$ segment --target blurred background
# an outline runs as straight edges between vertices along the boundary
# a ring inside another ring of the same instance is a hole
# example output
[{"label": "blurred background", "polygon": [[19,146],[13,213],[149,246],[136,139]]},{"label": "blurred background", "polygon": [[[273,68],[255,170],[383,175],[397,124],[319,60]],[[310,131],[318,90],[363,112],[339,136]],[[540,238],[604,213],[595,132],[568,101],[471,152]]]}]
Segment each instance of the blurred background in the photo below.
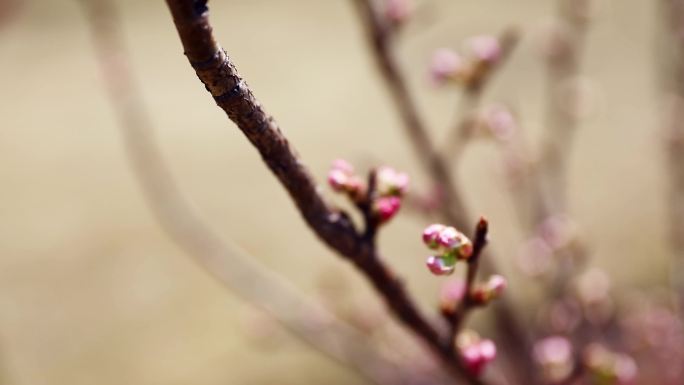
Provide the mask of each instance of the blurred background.
[{"label": "blurred background", "polygon": [[[363,383],[353,373],[316,353],[210,277],[163,233],[148,208],[126,156],[119,131],[103,85],[85,15],[78,2],[65,0],[37,1],[1,0],[4,15],[0,20],[0,362],[0,384],[256,384]],[[164,155],[186,196],[206,220],[251,254],[313,296],[320,296],[321,281],[346,287],[341,309],[357,306],[373,314],[383,306],[349,265],[318,242],[252,147],[205,92],[188,65],[164,1],[117,0],[131,68],[140,85]],[[629,291],[666,283],[668,267],[666,186],[655,48],[657,18],[655,2],[636,0],[603,0],[590,26],[582,72],[591,83],[592,107],[576,132],[569,177],[569,210],[593,252],[592,265],[609,270],[618,287]],[[348,0],[213,0],[210,4],[215,32],[262,103],[276,119],[313,174],[323,182],[331,161],[342,156],[361,168],[385,163],[410,173],[416,189],[424,188],[425,181],[369,54],[357,16]],[[485,100],[504,102],[515,108],[534,143],[542,130],[545,104],[544,65],[538,44],[554,11],[551,0],[475,1],[425,0],[417,20],[402,32],[399,57],[436,139],[444,136],[454,117],[458,94],[454,88],[436,89],[428,81],[427,70],[432,52],[439,47],[459,48],[468,36],[497,33],[512,24],[521,27],[522,41],[486,92]],[[525,236],[518,227],[496,145],[480,140],[466,149],[457,175],[471,211],[490,218],[493,248],[511,282],[511,294],[522,308],[537,294],[515,268],[515,255]],[[441,281],[426,273],[420,233],[428,220],[404,212],[381,232],[380,248],[426,309],[433,309]]]}]

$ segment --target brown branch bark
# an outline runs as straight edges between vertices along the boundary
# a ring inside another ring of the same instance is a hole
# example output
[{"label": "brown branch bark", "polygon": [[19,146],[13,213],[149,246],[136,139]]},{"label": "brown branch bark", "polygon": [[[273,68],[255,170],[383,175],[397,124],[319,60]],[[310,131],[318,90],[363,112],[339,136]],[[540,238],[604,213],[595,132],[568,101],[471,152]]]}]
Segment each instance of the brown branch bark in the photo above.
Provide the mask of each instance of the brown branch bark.
[{"label": "brown branch bark", "polygon": [[[468,378],[467,372],[444,350],[440,334],[421,312],[405,290],[402,282],[384,262],[373,246],[373,242],[369,242],[354,227],[346,215],[330,207],[318,192],[315,182],[290,145],[273,118],[267,114],[238,73],[234,65],[225,52],[214,39],[208,17],[208,9],[205,0],[166,0],[188,59],[200,79],[217,103],[257,149],[265,162],[291,196],[308,225],[327,245],[353,263],[368,279],[398,320],[408,329],[420,337],[431,350],[446,364],[447,368],[459,378]],[[481,381],[469,377],[470,382],[476,384]]]},{"label": "brown branch bark", "polygon": [[197,262],[219,281],[245,300],[266,311],[291,332],[322,353],[357,372],[368,380],[378,384],[414,384],[419,376],[403,363],[399,364],[396,357],[389,357],[367,341],[365,336],[337,318],[318,303],[306,297],[284,279],[256,261],[235,245],[225,240],[197,215],[183,196],[162,158],[153,136],[151,119],[144,106],[144,102],[127,64],[127,54],[124,48],[116,10],[110,0],[80,0],[89,23],[101,71],[109,92],[109,98],[119,123],[131,164],[139,179],[148,202],[164,230]]},{"label": "brown branch bark", "polygon": [[[393,48],[394,43],[390,28],[377,11],[372,0],[352,0],[361,18],[373,56],[376,62],[385,85],[389,90],[397,111],[402,119],[403,127],[418,159],[435,185],[440,186],[444,194],[443,206],[441,216],[447,223],[461,229],[469,228],[469,216],[446,161],[431,141],[429,134],[399,67]],[[509,302],[500,301],[493,307],[496,315],[495,319],[497,330],[501,339],[501,344],[509,359],[515,363],[512,367],[517,381],[522,384],[536,384],[535,368],[528,356],[531,352],[531,346],[527,333],[518,320]],[[483,271],[496,271],[493,260],[489,255],[482,262]]]}]

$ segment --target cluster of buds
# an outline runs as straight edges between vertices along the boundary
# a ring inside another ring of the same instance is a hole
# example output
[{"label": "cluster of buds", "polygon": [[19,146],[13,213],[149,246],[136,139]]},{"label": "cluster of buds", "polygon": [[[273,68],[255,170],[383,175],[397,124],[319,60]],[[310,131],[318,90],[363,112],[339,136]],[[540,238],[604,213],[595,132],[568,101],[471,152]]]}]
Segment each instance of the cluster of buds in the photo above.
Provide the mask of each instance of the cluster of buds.
[{"label": "cluster of buds", "polygon": [[473,376],[480,376],[488,364],[495,359],[497,352],[496,345],[490,339],[483,339],[473,331],[467,330],[460,333],[457,338],[456,343],[462,363],[466,370]]},{"label": "cluster of buds", "polygon": [[448,275],[453,273],[457,260],[466,260],[470,258],[473,252],[473,245],[470,239],[453,227],[447,226],[440,224],[432,224],[425,229],[423,233],[423,241],[429,248],[434,250],[438,253],[427,258],[426,264],[430,271],[436,275]]},{"label": "cluster of buds", "polygon": [[507,281],[502,275],[492,275],[486,282],[477,286],[472,293],[471,300],[478,304],[485,305],[498,298],[502,295],[507,286]]},{"label": "cluster of buds", "polygon": [[587,368],[595,385],[624,385],[633,384],[636,378],[637,372],[637,367],[633,359],[628,355],[614,352],[598,344],[592,344],[585,349],[584,356],[584,364]]},{"label": "cluster of buds", "polygon": [[375,188],[369,193],[369,187],[360,177],[356,175],[352,166],[345,160],[338,159],[334,161],[331,169],[328,174],[328,182],[334,191],[346,194],[356,205],[367,205],[380,224],[388,221],[400,210],[402,199],[408,188],[409,178],[407,174],[399,172],[389,167],[379,167],[375,172]]},{"label": "cluster of buds", "polygon": [[437,50],[433,55],[430,67],[430,71],[431,77],[435,84],[440,85],[448,82],[452,82],[463,85],[467,87],[475,87],[489,72],[500,61],[503,54],[503,51],[500,40],[494,36],[484,35],[470,38],[467,42],[467,53],[462,55],[455,51],[450,49],[444,48]]},{"label": "cluster of buds", "polygon": [[543,375],[546,380],[551,383],[558,383],[568,378],[572,371],[574,366],[574,361],[572,345],[567,338],[560,336],[551,336],[535,342],[533,354],[535,360],[540,367]]}]

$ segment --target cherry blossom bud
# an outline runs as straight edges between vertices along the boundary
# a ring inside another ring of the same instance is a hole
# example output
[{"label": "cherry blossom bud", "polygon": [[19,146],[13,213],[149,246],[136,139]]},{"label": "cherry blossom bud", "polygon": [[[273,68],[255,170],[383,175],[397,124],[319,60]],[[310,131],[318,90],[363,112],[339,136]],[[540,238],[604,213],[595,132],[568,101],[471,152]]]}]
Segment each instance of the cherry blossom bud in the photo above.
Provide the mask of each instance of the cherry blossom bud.
[{"label": "cherry blossom bud", "polygon": [[472,255],[473,247],[472,242],[463,234],[459,232],[453,227],[446,227],[439,235],[437,242],[442,247],[448,252],[452,253],[459,259],[466,260]]},{"label": "cherry blossom bud", "polygon": [[472,375],[476,376],[480,376],[487,365],[495,359],[497,352],[496,346],[490,339],[481,339],[474,332],[465,332],[458,336],[457,344],[462,362],[467,371]]},{"label": "cherry blossom bud", "polygon": [[486,283],[476,288],[472,294],[473,300],[480,304],[486,304],[495,299],[499,298],[503,293],[507,286],[507,281],[503,276],[499,275],[492,275]]},{"label": "cherry blossom bud", "polygon": [[336,191],[340,192],[344,191],[347,184],[349,180],[349,175],[341,170],[337,169],[332,169],[328,174],[328,182],[331,187]]},{"label": "cherry blossom bud", "polygon": [[399,172],[390,167],[382,166],[376,172],[376,181],[377,185],[376,189],[379,195],[384,196],[392,195],[395,196],[402,196],[407,192],[409,181],[409,176],[405,173]]},{"label": "cherry blossom bud", "polygon": [[441,85],[445,83],[449,80],[459,79],[466,71],[466,65],[461,56],[453,50],[443,48],[438,50],[433,54],[430,66],[430,75],[432,80],[435,85]]},{"label": "cherry blossom bud", "polygon": [[437,256],[431,256],[426,259],[426,264],[429,270],[435,275],[448,275],[452,274],[455,268],[455,261],[453,261],[448,258]]},{"label": "cherry blossom bud", "polygon": [[354,170],[352,165],[347,161],[343,159],[337,159],[333,161],[332,168],[333,169],[339,170],[349,175],[353,174]]},{"label": "cherry blossom bud", "polygon": [[503,105],[495,104],[485,108],[480,114],[478,118],[478,124],[484,131],[488,135],[502,142],[507,142],[511,140],[515,134],[518,128],[517,121],[515,117],[509,108]]},{"label": "cherry blossom bud", "polygon": [[493,65],[498,62],[502,55],[502,48],[498,38],[488,35],[482,35],[470,38],[468,42],[468,47],[472,55],[478,62],[485,63],[488,65]]},{"label": "cherry blossom bud", "polygon": [[614,352],[601,345],[595,343],[588,346],[584,353],[584,362],[592,376],[597,384],[626,385],[633,384],[637,374],[637,367],[633,359],[628,355]]},{"label": "cherry blossom bud", "polygon": [[466,286],[464,281],[460,279],[449,280],[446,284],[444,284],[440,293],[440,308],[444,314],[453,314],[459,304],[465,296],[466,290]]},{"label": "cherry blossom bud", "polygon": [[437,249],[439,245],[438,240],[441,232],[447,227],[441,224],[432,224],[425,229],[423,233],[423,242],[431,249]]},{"label": "cherry blossom bud", "polygon": [[395,196],[390,196],[386,197],[381,197],[375,200],[373,206],[373,210],[375,214],[379,217],[381,222],[386,222],[390,220],[399,210],[401,206],[401,199]]},{"label": "cherry blossom bud", "polygon": [[354,169],[348,162],[342,159],[336,159],[333,163],[328,175],[328,182],[334,191],[345,193],[354,200],[362,199],[366,189],[364,181],[354,174]]},{"label": "cherry blossom bud", "polygon": [[401,24],[408,20],[412,13],[413,9],[411,0],[385,0],[385,15],[389,20],[395,24]]},{"label": "cherry blossom bud", "polygon": [[555,383],[560,382],[567,378],[572,372],[574,365],[574,361],[571,342],[566,338],[561,336],[552,336],[543,339],[535,343],[533,354],[535,360],[542,369],[542,373],[548,382]]}]

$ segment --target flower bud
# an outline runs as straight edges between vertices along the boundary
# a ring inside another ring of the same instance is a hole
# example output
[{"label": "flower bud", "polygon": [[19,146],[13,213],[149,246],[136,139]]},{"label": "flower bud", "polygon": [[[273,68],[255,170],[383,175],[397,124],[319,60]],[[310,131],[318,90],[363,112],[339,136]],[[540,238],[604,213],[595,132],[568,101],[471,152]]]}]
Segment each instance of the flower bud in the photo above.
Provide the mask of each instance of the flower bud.
[{"label": "flower bud", "polygon": [[485,135],[492,137],[501,142],[509,142],[515,134],[518,128],[517,119],[508,107],[499,104],[495,104],[487,107],[482,111],[480,113],[477,120],[477,124],[483,131]]},{"label": "flower bud", "polygon": [[453,261],[448,258],[437,256],[431,256],[426,259],[426,264],[429,270],[435,275],[448,275],[452,274],[455,268],[455,261]]},{"label": "flower bud", "polygon": [[476,333],[472,332],[465,332],[458,336],[457,344],[462,362],[466,370],[473,376],[480,376],[487,365],[495,359],[497,352],[496,346],[490,339],[480,339]]},{"label": "flower bud", "polygon": [[432,224],[425,229],[423,233],[423,242],[431,249],[437,249],[439,245],[438,240],[441,232],[447,227],[441,224]]},{"label": "flower bud", "polygon": [[466,260],[472,255],[473,247],[472,242],[463,234],[452,227],[445,227],[440,233],[437,239],[437,243],[448,253],[453,253],[457,259]]},{"label": "flower bud", "polygon": [[373,206],[373,210],[375,214],[379,217],[381,223],[389,221],[399,210],[401,206],[401,199],[395,196],[389,196],[387,197],[381,197],[375,200]]},{"label": "flower bud", "polygon": [[614,352],[601,345],[595,343],[587,347],[584,353],[584,362],[592,376],[598,384],[624,385],[633,384],[637,374],[637,367],[633,359],[629,355]]},{"label": "flower bud", "polygon": [[399,172],[390,167],[382,166],[376,172],[376,182],[377,184],[376,189],[378,194],[382,196],[402,196],[407,192],[409,181],[409,176],[405,173]]},{"label": "flower bud", "polygon": [[401,24],[408,20],[412,13],[413,9],[411,0],[385,0],[385,7],[384,9],[386,18],[396,25]]},{"label": "flower bud", "polygon": [[492,275],[485,284],[481,285],[475,289],[472,295],[475,302],[483,305],[488,303],[495,299],[499,298],[503,293],[507,286],[507,281],[503,276],[499,275]]},{"label": "flower bud", "polygon": [[464,298],[466,291],[466,286],[464,281],[460,279],[453,279],[444,284],[440,293],[440,308],[443,314],[452,314],[455,312],[458,305]]},{"label": "flower bud", "polygon": [[468,47],[475,60],[481,63],[485,63],[488,65],[495,65],[500,59],[502,55],[502,48],[498,38],[488,35],[482,35],[470,38],[468,42]]},{"label": "flower bud", "polygon": [[449,80],[457,80],[461,78],[467,70],[467,66],[461,56],[453,50],[443,48],[434,52],[431,60],[430,69],[430,76],[435,85],[441,85],[445,83]]},{"label": "flower bud", "polygon": [[544,376],[548,382],[557,383],[566,379],[572,372],[574,365],[572,346],[570,342],[567,338],[560,336],[552,336],[542,339],[534,344],[533,353],[534,358],[541,368]]}]

